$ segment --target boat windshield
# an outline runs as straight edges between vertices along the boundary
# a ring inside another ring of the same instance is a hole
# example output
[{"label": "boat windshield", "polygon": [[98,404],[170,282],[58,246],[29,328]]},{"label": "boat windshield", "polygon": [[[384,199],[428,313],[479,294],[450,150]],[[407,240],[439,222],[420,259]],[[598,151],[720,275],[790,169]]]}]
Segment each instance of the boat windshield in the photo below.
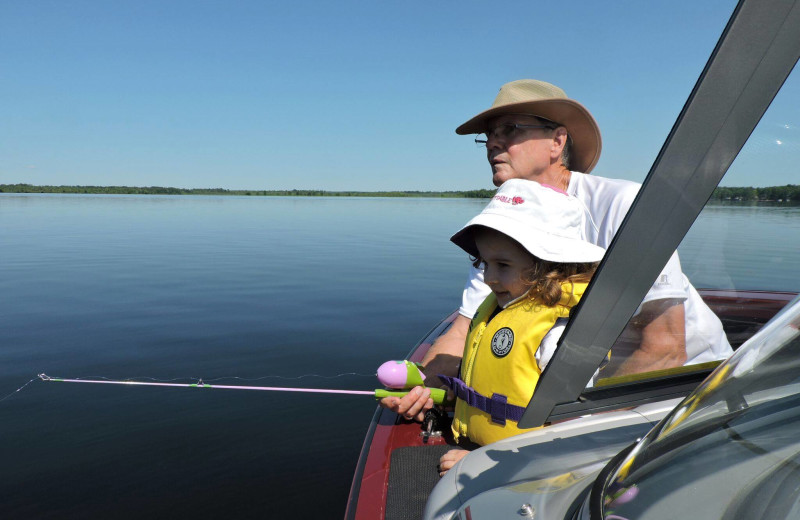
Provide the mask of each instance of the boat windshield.
[{"label": "boat windshield", "polygon": [[[650,380],[667,378],[684,372],[707,371],[718,364],[755,333],[800,291],[800,279],[794,275],[794,269],[800,262],[800,192],[796,173],[800,158],[800,114],[796,109],[800,93],[800,75],[795,71],[787,80],[679,247],[678,253],[661,273],[612,349],[609,358],[589,383],[591,388],[610,387]],[[685,357],[670,354],[685,352]]]},{"label": "boat windshield", "polygon": [[796,301],[789,309],[760,331],[750,342],[737,352],[640,442],[621,462],[606,480],[601,499],[605,519],[634,518],[796,518],[800,517],[800,471],[800,438],[796,433],[800,424],[800,304]]}]

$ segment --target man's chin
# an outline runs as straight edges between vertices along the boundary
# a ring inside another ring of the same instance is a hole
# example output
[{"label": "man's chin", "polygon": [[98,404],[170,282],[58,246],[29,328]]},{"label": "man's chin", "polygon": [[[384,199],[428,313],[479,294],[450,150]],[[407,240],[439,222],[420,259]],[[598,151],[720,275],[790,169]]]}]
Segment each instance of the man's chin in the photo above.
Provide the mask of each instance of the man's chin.
[{"label": "man's chin", "polygon": [[493,184],[497,187],[499,187],[508,180],[518,177],[513,170],[510,170],[503,167],[505,165],[500,165],[500,167],[492,170],[493,175],[492,180]]},{"label": "man's chin", "polygon": [[492,181],[495,187],[500,187],[509,177],[501,172],[496,172],[494,173],[493,174]]}]

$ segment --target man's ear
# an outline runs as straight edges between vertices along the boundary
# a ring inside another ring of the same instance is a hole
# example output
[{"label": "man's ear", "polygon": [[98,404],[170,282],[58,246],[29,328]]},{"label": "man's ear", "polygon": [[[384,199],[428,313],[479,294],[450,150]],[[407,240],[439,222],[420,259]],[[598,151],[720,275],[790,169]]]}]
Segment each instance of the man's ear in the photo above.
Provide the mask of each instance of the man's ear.
[{"label": "man's ear", "polygon": [[551,152],[551,158],[555,159],[559,159],[565,146],[566,146],[568,135],[565,127],[559,127],[554,130],[552,139]]}]

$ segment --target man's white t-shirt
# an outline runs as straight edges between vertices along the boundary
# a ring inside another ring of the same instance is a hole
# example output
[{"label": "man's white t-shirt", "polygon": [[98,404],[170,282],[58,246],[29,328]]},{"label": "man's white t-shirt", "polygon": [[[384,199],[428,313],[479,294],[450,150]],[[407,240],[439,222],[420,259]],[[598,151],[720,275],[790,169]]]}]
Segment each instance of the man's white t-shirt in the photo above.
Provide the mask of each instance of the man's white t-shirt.
[{"label": "man's white t-shirt", "polygon": [[[733,353],[719,319],[707,306],[681,270],[678,255],[675,251],[642,302],[665,299],[681,299],[684,303],[687,365],[728,358]],[[586,209],[582,235],[583,239],[605,248],[609,246],[627,213],[641,185],[630,181],[598,177],[572,171],[567,192],[578,199]],[[479,306],[491,291],[483,281],[483,270],[472,267],[462,297],[462,304],[459,310],[460,314],[471,319]],[[549,361],[564,327],[565,322],[553,328],[544,339],[537,355],[541,368]]]}]

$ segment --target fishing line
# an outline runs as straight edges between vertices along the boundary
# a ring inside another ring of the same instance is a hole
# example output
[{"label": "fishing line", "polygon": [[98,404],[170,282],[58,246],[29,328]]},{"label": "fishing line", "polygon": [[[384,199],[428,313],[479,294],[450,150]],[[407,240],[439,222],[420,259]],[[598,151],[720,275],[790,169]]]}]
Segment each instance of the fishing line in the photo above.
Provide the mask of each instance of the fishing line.
[{"label": "fishing line", "polygon": [[[216,388],[226,390],[255,390],[275,392],[302,392],[318,394],[335,394],[368,395],[378,399],[383,399],[387,397],[403,397],[414,387],[424,385],[425,376],[416,363],[406,360],[399,361],[387,361],[379,367],[376,376],[386,389],[379,388],[375,390],[346,390],[327,388],[308,388],[242,385],[228,385],[210,384],[209,382],[227,378],[221,377],[204,381],[198,378],[192,383],[173,383],[178,379],[141,381],[145,378],[131,379],[86,378],[70,379],[59,377],[52,377],[43,373],[38,376],[42,381],[53,381],[61,383],[77,383],[115,385],[176,387],[185,388]],[[434,403],[441,404],[447,400],[447,392],[439,388],[429,388],[430,396]],[[349,372],[332,377],[355,375],[367,375]],[[300,377],[318,376],[315,374],[308,374]],[[258,378],[263,379],[268,376]]]},{"label": "fishing line", "polygon": [[[165,380],[158,380],[142,381],[143,378],[120,380],[116,380],[105,378],[72,378],[52,377],[42,373],[37,376],[43,381],[53,382],[139,386],[225,389],[234,390],[267,391],[362,395],[369,395],[377,399],[382,399],[388,397],[404,397],[413,387],[424,385],[425,376],[417,364],[407,360],[387,361],[379,367],[375,375],[386,388],[372,391],[364,390],[352,390],[317,388],[280,387],[243,385],[222,385],[210,382],[231,378],[222,377],[205,381],[200,378],[193,378],[193,383],[175,383],[179,379]],[[430,388],[430,397],[437,405],[445,402],[448,394],[441,388]],[[346,373],[332,377],[366,374]],[[324,377],[313,374],[299,377]],[[268,376],[257,378],[262,380]],[[243,378],[233,377],[233,379],[245,379]]]},{"label": "fishing line", "polygon": [[330,379],[334,379],[351,376],[360,377],[373,378],[377,375],[375,373],[367,374],[350,372],[329,376],[318,374],[305,374],[297,376],[270,375],[252,378],[248,378],[237,376],[224,376],[212,379],[208,379],[205,381],[217,381],[225,379],[234,379],[244,381],[258,381],[266,379],[298,380],[307,378]]},{"label": "fishing line", "polygon": [[[258,381],[268,379],[295,380],[299,380],[308,378],[329,379],[334,379],[351,376],[359,377],[374,378],[376,373],[366,374],[351,372],[327,376],[319,374],[305,374],[297,376],[269,375],[257,377],[224,376],[208,379],[198,377],[188,376],[168,379],[145,376],[137,376],[123,379],[123,381],[136,381],[143,380],[155,382],[163,382],[168,383],[178,381],[197,381],[203,379],[207,382],[226,380],[237,380],[249,382]],[[112,380],[105,376],[96,376],[92,375],[73,378],[83,380]]]},{"label": "fishing line", "polygon": [[5,400],[19,392],[31,383],[39,379],[39,377],[35,377],[29,381],[13,392],[2,398],[0,402],[6,401]]},{"label": "fishing line", "polygon": [[363,395],[375,396],[375,391],[345,390],[310,388],[276,387],[237,385],[225,385],[209,384],[201,379],[194,383],[149,382],[145,381],[98,379],[70,379],[66,378],[52,377],[42,373],[37,376],[43,381],[65,382],[70,383],[109,384],[136,386],[147,386],[170,387],[224,389],[241,390],[271,391],[292,392],[321,393],[340,394]]},{"label": "fishing line", "polygon": [[[104,376],[90,376],[70,379],[51,377],[43,373],[32,379],[13,392],[0,399],[0,403],[16,394],[35,381],[54,381],[77,382],[108,384],[122,384],[144,386],[198,387],[198,382],[200,387],[232,389],[267,390],[298,392],[335,393],[349,393],[358,392],[371,395],[375,392],[359,391],[329,391],[325,389],[309,389],[266,387],[250,387],[243,385],[211,385],[207,383],[225,380],[238,380],[250,382],[268,379],[295,380],[314,378],[330,380],[345,377],[361,377],[374,378],[376,374],[366,374],[349,372],[329,376],[318,374],[305,374],[298,376],[269,375],[252,378],[236,376],[224,376],[205,380],[197,377],[186,377],[167,379],[162,379],[150,377],[138,377],[121,380],[114,380]],[[187,381],[195,381],[195,383],[173,383],[177,381]]]}]

